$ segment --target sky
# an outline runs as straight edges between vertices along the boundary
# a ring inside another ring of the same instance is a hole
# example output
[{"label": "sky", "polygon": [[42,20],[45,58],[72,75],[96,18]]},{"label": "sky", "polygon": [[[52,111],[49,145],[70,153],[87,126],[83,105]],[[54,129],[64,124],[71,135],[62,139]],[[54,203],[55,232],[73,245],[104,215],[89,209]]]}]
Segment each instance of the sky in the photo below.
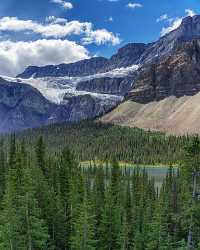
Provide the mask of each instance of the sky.
[{"label": "sky", "polygon": [[95,56],[100,56],[109,57],[117,51],[121,47],[130,42],[142,42],[147,43],[155,41],[180,25],[183,17],[200,13],[200,0],[1,0],[0,7],[0,75],[14,76],[22,72],[27,66],[32,65],[41,66],[51,64],[69,63]]}]

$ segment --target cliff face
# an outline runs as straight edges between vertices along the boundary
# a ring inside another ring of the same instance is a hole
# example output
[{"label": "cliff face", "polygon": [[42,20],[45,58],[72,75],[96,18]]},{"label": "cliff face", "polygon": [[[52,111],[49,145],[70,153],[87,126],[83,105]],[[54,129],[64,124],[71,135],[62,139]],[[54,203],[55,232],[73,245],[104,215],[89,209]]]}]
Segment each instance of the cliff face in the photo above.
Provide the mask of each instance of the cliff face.
[{"label": "cliff face", "polygon": [[180,97],[184,95],[190,96],[195,94],[199,92],[200,90],[200,40],[196,39],[188,42],[183,43],[175,50],[173,54],[166,58],[163,58],[160,62],[151,64],[141,68],[139,72],[133,89],[128,93],[128,98],[134,101],[142,103],[147,103],[153,101],[158,101],[165,98],[165,97],[172,96]]},{"label": "cliff face", "polygon": [[125,77],[117,78],[103,77],[105,78],[99,78],[90,80],[83,82],[78,83],[76,90],[81,91],[93,92],[103,94],[109,94],[123,96],[129,92],[132,86],[133,81],[134,81],[132,77],[128,77],[124,78]]},{"label": "cliff face", "polygon": [[118,50],[117,54],[113,55],[110,59],[109,61],[108,70],[116,68],[118,68],[130,66],[134,64],[138,64],[138,62],[141,56],[145,51],[148,47],[149,45],[142,43],[130,43]]},{"label": "cliff face", "polygon": [[40,92],[28,85],[11,82],[8,82],[0,78],[0,118],[1,122],[0,125],[0,132],[8,131],[7,132],[25,128],[30,127],[35,127],[47,124],[50,120],[51,114],[56,110],[57,106],[52,104],[45,99],[40,93]]},{"label": "cliff face", "polygon": [[161,38],[156,42],[148,46],[139,59],[141,66],[137,73],[133,87],[126,97],[126,101],[121,104],[111,112],[103,116],[100,121],[135,127],[140,127],[145,129],[160,130],[168,133],[179,134],[186,134],[200,133],[200,110],[199,106],[200,100],[200,16],[194,16],[185,18],[179,28],[173,31]]},{"label": "cliff face", "polygon": [[171,56],[177,48],[178,47],[185,42],[200,38],[200,16],[198,15],[191,17],[189,16],[183,19],[181,24],[178,28],[174,30],[162,37],[157,41],[151,44],[149,44],[147,48],[141,56],[139,60],[139,63],[144,65],[145,64],[153,63],[154,62],[158,62],[161,58]]},{"label": "cliff face", "polygon": [[75,97],[65,98],[65,105],[57,105],[45,99],[39,91],[29,85],[15,82],[9,82],[1,78],[0,79],[0,132],[8,132],[21,130],[27,128],[32,128],[41,126],[46,125],[50,123],[69,122],[78,121],[84,119],[94,118],[108,111],[120,101],[118,100],[113,100],[106,101],[101,99],[97,97],[92,97],[89,95],[73,96]]}]

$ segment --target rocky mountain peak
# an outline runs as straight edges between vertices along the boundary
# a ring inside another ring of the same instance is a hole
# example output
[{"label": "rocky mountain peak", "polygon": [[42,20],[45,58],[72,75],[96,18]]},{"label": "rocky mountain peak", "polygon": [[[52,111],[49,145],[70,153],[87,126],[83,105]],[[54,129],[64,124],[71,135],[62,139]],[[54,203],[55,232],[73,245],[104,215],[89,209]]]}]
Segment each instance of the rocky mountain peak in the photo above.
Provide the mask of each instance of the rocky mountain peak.
[{"label": "rocky mountain peak", "polygon": [[109,65],[109,69],[112,69],[117,68],[130,66],[138,63],[139,59],[144,52],[147,48],[148,45],[147,45],[143,43],[130,43],[119,49],[117,53],[110,58]]},{"label": "rocky mountain peak", "polygon": [[192,17],[190,16],[186,17],[183,19],[181,24],[178,29],[174,31],[174,35],[175,33],[174,39],[179,39],[185,41],[185,40],[187,41],[191,39],[200,38],[200,15],[196,15]]}]

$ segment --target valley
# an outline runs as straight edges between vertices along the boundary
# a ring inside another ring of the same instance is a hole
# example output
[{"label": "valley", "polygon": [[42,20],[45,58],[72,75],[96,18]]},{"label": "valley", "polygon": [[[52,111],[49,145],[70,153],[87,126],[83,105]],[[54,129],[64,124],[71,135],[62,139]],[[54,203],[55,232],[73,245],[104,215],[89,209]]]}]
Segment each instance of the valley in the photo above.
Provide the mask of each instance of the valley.
[{"label": "valley", "polygon": [[[135,11],[140,9],[141,13],[146,4],[129,2],[112,0],[106,1],[91,1],[89,9],[85,0],[80,12],[81,1],[51,0],[47,5],[46,0],[33,2],[29,15],[32,16],[36,5],[35,19],[24,20],[19,17],[0,17],[0,70],[9,74],[0,76],[0,250],[200,250],[200,16],[190,9],[185,9],[185,15],[180,17],[164,14],[154,20],[155,27],[163,25],[160,36],[150,28],[149,15],[153,15],[149,9],[143,13],[143,20],[139,19]],[[118,23],[127,18],[130,20],[121,30],[126,37],[125,41],[118,35],[106,29],[113,26],[118,31]],[[31,0],[20,5],[21,0],[15,4],[13,10],[20,6],[18,12],[22,17]],[[92,7],[94,11],[92,19],[103,23],[106,28],[94,28],[93,23],[88,21]],[[85,13],[86,21],[78,20],[70,21],[71,16],[70,12],[80,18]],[[116,19],[108,15],[117,8],[119,12]],[[152,13],[158,10],[162,1],[156,2]],[[10,9],[11,0],[8,5],[1,7],[3,12]],[[129,42],[133,37],[137,42],[142,38],[147,43]],[[178,11],[167,2],[168,9]],[[45,13],[45,19],[41,21],[41,11]],[[13,41],[5,40],[13,36]],[[105,57],[99,56],[100,50]],[[55,8],[49,8],[53,3]],[[131,29],[127,28],[131,22]],[[138,26],[137,32],[133,29]],[[63,9],[58,10],[55,6]]]}]

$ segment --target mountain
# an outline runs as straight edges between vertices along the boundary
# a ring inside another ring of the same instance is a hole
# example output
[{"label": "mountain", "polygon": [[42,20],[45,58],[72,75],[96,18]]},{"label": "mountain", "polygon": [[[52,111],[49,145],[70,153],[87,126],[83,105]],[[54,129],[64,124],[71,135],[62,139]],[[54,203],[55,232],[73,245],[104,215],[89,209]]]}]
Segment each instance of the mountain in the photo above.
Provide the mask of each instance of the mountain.
[{"label": "mountain", "polygon": [[[3,122],[0,128],[0,132],[13,129],[23,129],[27,127],[35,127],[44,125],[53,122],[70,122],[93,118],[106,114],[100,119],[105,122],[117,123],[121,125],[136,126],[142,127],[148,129],[159,129],[169,132],[178,133],[185,132],[189,133],[190,129],[180,129],[179,122],[184,123],[180,117],[184,117],[184,109],[189,110],[196,105],[200,88],[200,16],[195,16],[191,17],[186,17],[178,28],[162,37],[158,41],[149,44],[137,43],[130,43],[118,50],[118,52],[109,59],[101,57],[97,57],[69,64],[53,65],[48,65],[43,67],[31,66],[15,78],[2,77],[0,83],[2,90],[5,94],[7,102],[5,105],[5,98],[1,103],[1,115]],[[198,122],[198,112],[195,108],[196,112],[191,112],[190,120]],[[15,97],[17,105],[12,106],[12,97],[8,98],[10,91],[17,94]],[[200,132],[199,121],[191,132]],[[30,91],[30,96],[23,95],[26,91]],[[173,114],[180,118],[176,120]],[[21,92],[17,93],[20,87]],[[8,89],[12,87],[12,91]],[[117,109],[113,109],[118,105]],[[26,104],[31,102],[31,105]],[[175,108],[172,108],[174,103]]]},{"label": "mountain", "polygon": [[173,96],[180,97],[185,95],[189,95],[189,96],[197,94],[200,90],[200,39],[196,39],[179,45],[176,49],[173,54],[163,58],[159,62],[150,64],[140,69],[133,89],[129,92],[128,97],[133,100],[139,102],[143,103],[147,103],[154,100],[158,101],[169,96]]},{"label": "mountain", "polygon": [[146,64],[150,63],[157,62],[163,57],[167,57],[173,54],[174,52],[177,48],[179,46],[183,43],[191,40],[200,38],[200,16],[198,15],[191,17],[189,16],[183,19],[181,24],[178,28],[174,30],[162,37],[157,41],[151,44],[149,44],[147,48],[141,56],[139,60],[140,65],[141,64]]},{"label": "mountain", "polygon": [[66,122],[75,122],[83,119],[94,118],[104,113],[109,111],[117,102],[116,100],[103,101],[99,99],[86,94],[84,95],[69,97],[64,97],[65,101],[65,105],[59,105],[51,102],[46,99],[38,90],[27,84],[16,82],[7,81],[1,78],[0,79],[0,121],[1,119],[0,128],[0,132],[8,132],[20,130],[27,128],[31,128],[43,126],[51,123]]},{"label": "mountain", "polygon": [[25,71],[17,76],[18,78],[22,78],[26,79],[31,78],[58,77],[62,77],[66,76],[71,77],[76,77],[93,75],[99,73],[107,72],[114,69],[128,67],[138,63],[140,57],[148,46],[144,44],[140,43],[131,43],[126,45],[122,48],[118,50],[118,52],[109,59],[101,57],[96,57],[89,59],[79,61],[74,63],[68,64],[52,65],[48,65],[43,67],[31,66],[25,69]]},{"label": "mountain", "polygon": [[[139,60],[144,62],[138,71],[133,87],[126,97],[126,101],[110,113],[106,114],[101,121],[114,123],[122,125],[145,128],[145,129],[160,130],[170,133],[176,134],[195,133],[200,133],[200,113],[199,106],[200,100],[199,96],[200,88],[200,15],[183,19],[181,26],[175,30],[163,37],[157,42],[151,45],[144,53]],[[154,55],[157,50],[157,56]]]},{"label": "mountain", "polygon": [[93,92],[103,94],[109,94],[123,96],[127,94],[131,89],[131,88],[134,78],[130,76],[126,77],[113,78],[109,77],[97,78],[81,82],[78,83],[76,88],[78,91],[82,91]]},{"label": "mountain", "polygon": [[100,57],[93,57],[95,58],[88,59],[73,63],[69,64],[52,65],[48,65],[43,67],[31,66],[25,69],[25,71],[17,76],[19,78],[25,78],[25,79],[33,77],[33,78],[52,77],[59,77],[68,76],[73,77],[90,75],[95,74],[98,72],[107,65],[108,60],[106,58]]}]

